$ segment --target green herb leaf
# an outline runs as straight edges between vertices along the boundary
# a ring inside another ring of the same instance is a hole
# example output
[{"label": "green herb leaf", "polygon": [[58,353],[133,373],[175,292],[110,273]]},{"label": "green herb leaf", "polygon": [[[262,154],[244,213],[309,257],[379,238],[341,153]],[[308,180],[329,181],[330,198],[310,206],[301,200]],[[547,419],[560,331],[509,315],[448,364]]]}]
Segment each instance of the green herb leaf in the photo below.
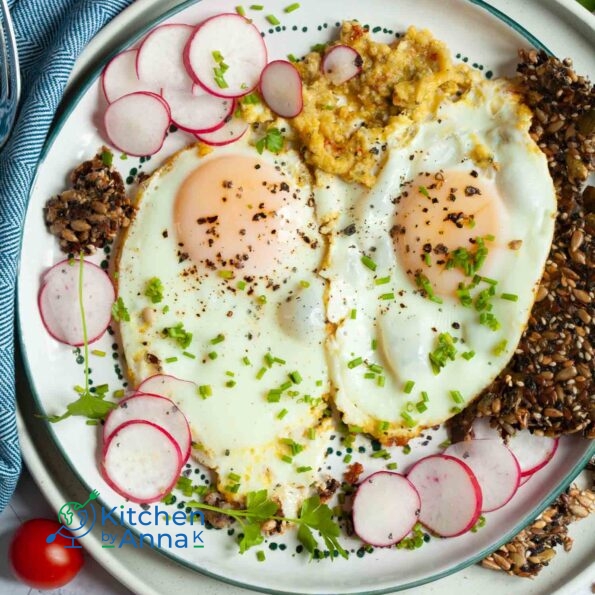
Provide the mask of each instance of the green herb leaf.
[{"label": "green herb leaf", "polygon": [[153,304],[160,303],[163,299],[163,292],[164,288],[162,283],[160,279],[156,277],[152,277],[147,283],[144,294],[146,297],[150,298]]},{"label": "green herb leaf", "polygon": [[261,532],[261,527],[259,522],[248,522],[243,525],[242,530],[243,535],[239,542],[240,553],[243,554],[250,548],[260,544],[265,540]]},{"label": "green herb leaf", "polygon": [[112,152],[108,150],[104,150],[101,154],[101,158],[103,165],[110,168],[113,162],[113,154]]},{"label": "green herb leaf", "polygon": [[113,319],[117,322],[123,321],[128,323],[130,320],[130,316],[128,311],[121,297],[119,297],[114,303],[112,307],[112,315]]},{"label": "green herb leaf", "polygon": [[269,128],[264,136],[256,142],[255,146],[259,154],[262,154],[265,149],[277,155],[282,149],[284,145],[284,137],[280,130],[276,128]]}]

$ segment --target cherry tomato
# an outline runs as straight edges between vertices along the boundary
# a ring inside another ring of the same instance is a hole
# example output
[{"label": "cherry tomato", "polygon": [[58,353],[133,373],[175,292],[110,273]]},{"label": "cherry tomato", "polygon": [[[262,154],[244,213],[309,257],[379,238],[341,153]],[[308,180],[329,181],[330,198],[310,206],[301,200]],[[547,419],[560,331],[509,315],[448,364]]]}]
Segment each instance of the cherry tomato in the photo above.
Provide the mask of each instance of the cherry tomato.
[{"label": "cherry tomato", "polygon": [[[71,581],[83,566],[83,557],[82,550],[78,548],[65,548],[64,545],[71,545],[72,541],[61,536],[69,534],[58,522],[46,519],[34,519],[23,523],[15,533],[10,544],[9,557],[13,571],[21,581],[34,588],[45,589],[61,587]],[[61,534],[57,535],[51,544],[46,543],[46,538],[61,529]]]}]

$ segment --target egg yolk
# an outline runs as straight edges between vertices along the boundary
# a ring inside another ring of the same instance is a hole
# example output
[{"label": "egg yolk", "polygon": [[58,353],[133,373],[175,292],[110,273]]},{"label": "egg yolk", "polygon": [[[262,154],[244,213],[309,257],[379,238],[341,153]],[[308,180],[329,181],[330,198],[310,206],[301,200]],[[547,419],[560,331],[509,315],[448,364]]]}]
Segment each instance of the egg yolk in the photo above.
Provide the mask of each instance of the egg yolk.
[{"label": "egg yolk", "polygon": [[460,283],[468,284],[472,275],[469,271],[481,274],[489,267],[490,249],[497,245],[498,230],[502,223],[501,204],[495,183],[489,180],[480,179],[477,172],[448,171],[435,174],[423,174],[408,184],[397,199],[397,212],[392,234],[397,256],[407,272],[418,287],[425,288],[430,284],[430,292],[440,296],[454,296]]},{"label": "egg yolk", "polygon": [[265,276],[283,265],[284,259],[294,240],[295,228],[284,214],[284,208],[291,200],[291,190],[281,174],[270,164],[253,157],[238,155],[226,155],[206,161],[187,176],[177,193],[174,210],[175,223],[180,244],[180,252],[185,253],[195,262],[211,270],[239,271],[242,276]]}]

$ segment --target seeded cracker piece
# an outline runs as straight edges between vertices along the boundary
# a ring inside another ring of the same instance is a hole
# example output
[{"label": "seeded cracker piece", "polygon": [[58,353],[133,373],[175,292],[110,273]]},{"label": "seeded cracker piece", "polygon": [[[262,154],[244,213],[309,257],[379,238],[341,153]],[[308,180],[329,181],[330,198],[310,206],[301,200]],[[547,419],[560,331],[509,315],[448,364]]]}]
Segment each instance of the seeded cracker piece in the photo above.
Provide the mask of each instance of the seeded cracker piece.
[{"label": "seeded cracker piece", "polygon": [[560,61],[541,52],[521,50],[517,81],[520,91],[534,114],[531,134],[546,155],[558,197],[558,213],[553,243],[530,319],[513,358],[499,376],[478,398],[475,403],[453,419],[450,426],[453,442],[467,438],[474,417],[491,417],[491,422],[505,436],[523,428],[550,436],[576,433],[595,440],[595,380],[593,376],[595,349],[595,187],[581,189],[589,173],[595,170],[595,91],[590,82],[572,72],[570,60]]},{"label": "seeded cracker piece", "polygon": [[566,553],[572,549],[573,539],[568,534],[568,525],[595,512],[595,492],[589,489],[580,490],[573,486],[550,506],[530,525],[509,542],[484,559],[480,564],[485,568],[504,571],[508,574],[528,578],[536,576],[556,555],[555,546],[562,545]]},{"label": "seeded cracker piece", "polygon": [[61,249],[67,253],[77,253],[81,251],[90,254],[113,239],[121,227],[128,227],[135,211],[126,194],[121,176],[111,165],[112,155],[107,148],[102,147],[94,158],[79,165],[71,174],[70,179],[72,187],[58,195],[49,199],[44,210],[44,218],[50,232],[58,237]]}]

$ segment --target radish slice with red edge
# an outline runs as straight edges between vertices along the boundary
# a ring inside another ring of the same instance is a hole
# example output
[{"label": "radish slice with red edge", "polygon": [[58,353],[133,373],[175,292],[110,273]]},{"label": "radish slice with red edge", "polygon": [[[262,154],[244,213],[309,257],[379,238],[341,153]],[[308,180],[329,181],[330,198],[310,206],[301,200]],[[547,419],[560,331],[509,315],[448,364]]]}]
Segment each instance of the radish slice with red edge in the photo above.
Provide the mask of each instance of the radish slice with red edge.
[{"label": "radish slice with red edge", "polygon": [[410,532],[417,521],[420,510],[421,501],[416,489],[406,477],[400,474],[386,471],[380,471],[369,476],[360,483],[353,501],[353,520],[354,530],[361,540],[373,546],[382,547],[390,546],[400,541]]},{"label": "radish slice with red edge", "polygon": [[106,131],[111,143],[118,149],[129,155],[136,156],[143,156],[155,154],[162,147],[170,122],[170,111],[166,102],[158,95],[146,92],[136,92],[124,96],[109,105],[105,112],[104,119]]},{"label": "radish slice with red edge", "polygon": [[359,74],[362,69],[363,61],[360,55],[354,48],[344,45],[336,45],[329,49],[325,54],[322,60],[322,70],[326,77],[335,85],[339,85],[349,80]]},{"label": "radish slice with red edge", "polygon": [[189,456],[191,447],[191,435],[187,420],[179,408],[169,399],[159,395],[140,393],[136,393],[131,396],[119,402],[117,407],[110,412],[105,421],[103,428],[104,441],[108,441],[113,432],[120,426],[129,421],[147,421],[157,425],[168,432],[178,445],[182,456],[182,463],[185,463]]},{"label": "radish slice with red edge", "polygon": [[191,84],[191,79],[185,67],[183,57],[184,49],[191,35],[195,28],[191,25],[181,24],[166,24],[154,28],[145,38],[139,48],[136,60],[136,70],[139,80],[160,88],[185,89]]},{"label": "radish slice with red edge", "polygon": [[185,48],[184,59],[186,67],[192,78],[208,92],[221,97],[240,97],[252,91],[258,84],[262,72],[267,63],[267,50],[263,39],[258,29],[247,19],[237,14],[227,13],[209,18],[196,28]]},{"label": "radish slice with red edge", "polygon": [[216,146],[223,146],[237,141],[245,134],[249,127],[249,124],[242,119],[232,116],[223,126],[212,132],[206,133],[199,133],[195,135],[197,139],[209,145]]},{"label": "radish slice with red edge", "polygon": [[480,439],[461,442],[451,445],[445,450],[445,454],[461,460],[468,465],[473,472],[481,488],[483,500],[481,511],[486,512],[497,510],[506,504],[514,495],[519,487],[520,477],[520,467],[515,457],[509,449],[498,439]]},{"label": "radish slice with red edge", "polygon": [[268,64],[263,70],[260,81],[260,89],[264,100],[270,109],[279,116],[285,118],[292,118],[297,116],[303,110],[302,81],[300,75],[294,65],[287,61],[281,60],[276,60]]},{"label": "radish slice with red edge", "polygon": [[526,484],[533,476],[533,474],[529,475],[521,476],[519,484],[519,488],[520,487]]},{"label": "radish slice with red edge", "polygon": [[172,122],[181,129],[191,133],[212,132],[223,126],[227,118],[231,117],[234,106],[234,100],[219,98],[207,93],[198,85],[190,83],[190,87],[185,90],[166,88],[162,89],[162,96],[168,104],[170,108]]},{"label": "radish slice with red edge", "polygon": [[421,501],[421,507],[419,521],[437,535],[444,537],[453,537],[464,533],[472,528],[479,518],[482,507],[482,493],[478,481],[468,465],[456,458],[446,455],[432,455],[419,460],[408,472],[407,477],[418,491]]},{"label": "radish slice with red edge", "polygon": [[140,503],[149,503],[157,501],[170,492],[177,481],[182,463],[182,457],[178,445],[169,433],[155,424],[145,421],[130,421],[118,427],[105,445],[102,464],[103,475],[107,483],[118,493],[133,502]]},{"label": "radish slice with red edge", "polygon": [[559,439],[533,434],[528,430],[521,430],[509,438],[507,445],[519,462],[522,476],[531,475],[545,466],[551,459],[557,450]]},{"label": "radish slice with red edge", "polygon": [[194,382],[181,379],[171,375],[161,374],[156,374],[145,379],[137,388],[137,393],[146,393],[159,395],[167,398],[178,404],[176,395],[182,393],[187,393],[195,397],[198,393],[197,391],[198,387]]},{"label": "radish slice with red edge", "polygon": [[110,104],[123,96],[137,91],[157,92],[161,88],[145,81],[141,82],[138,78],[136,68],[137,50],[133,49],[122,52],[118,54],[108,62],[102,73],[101,77],[102,89],[107,100]]},{"label": "radish slice with red edge", "polygon": [[[51,336],[60,342],[75,346],[83,345],[84,339],[79,296],[79,288],[80,262],[64,260],[55,265],[44,274],[38,297],[38,304],[43,324]],[[105,332],[111,320],[111,311],[115,298],[114,286],[105,271],[91,262],[83,261],[83,280],[82,291],[87,330],[88,344],[98,340]]]}]

